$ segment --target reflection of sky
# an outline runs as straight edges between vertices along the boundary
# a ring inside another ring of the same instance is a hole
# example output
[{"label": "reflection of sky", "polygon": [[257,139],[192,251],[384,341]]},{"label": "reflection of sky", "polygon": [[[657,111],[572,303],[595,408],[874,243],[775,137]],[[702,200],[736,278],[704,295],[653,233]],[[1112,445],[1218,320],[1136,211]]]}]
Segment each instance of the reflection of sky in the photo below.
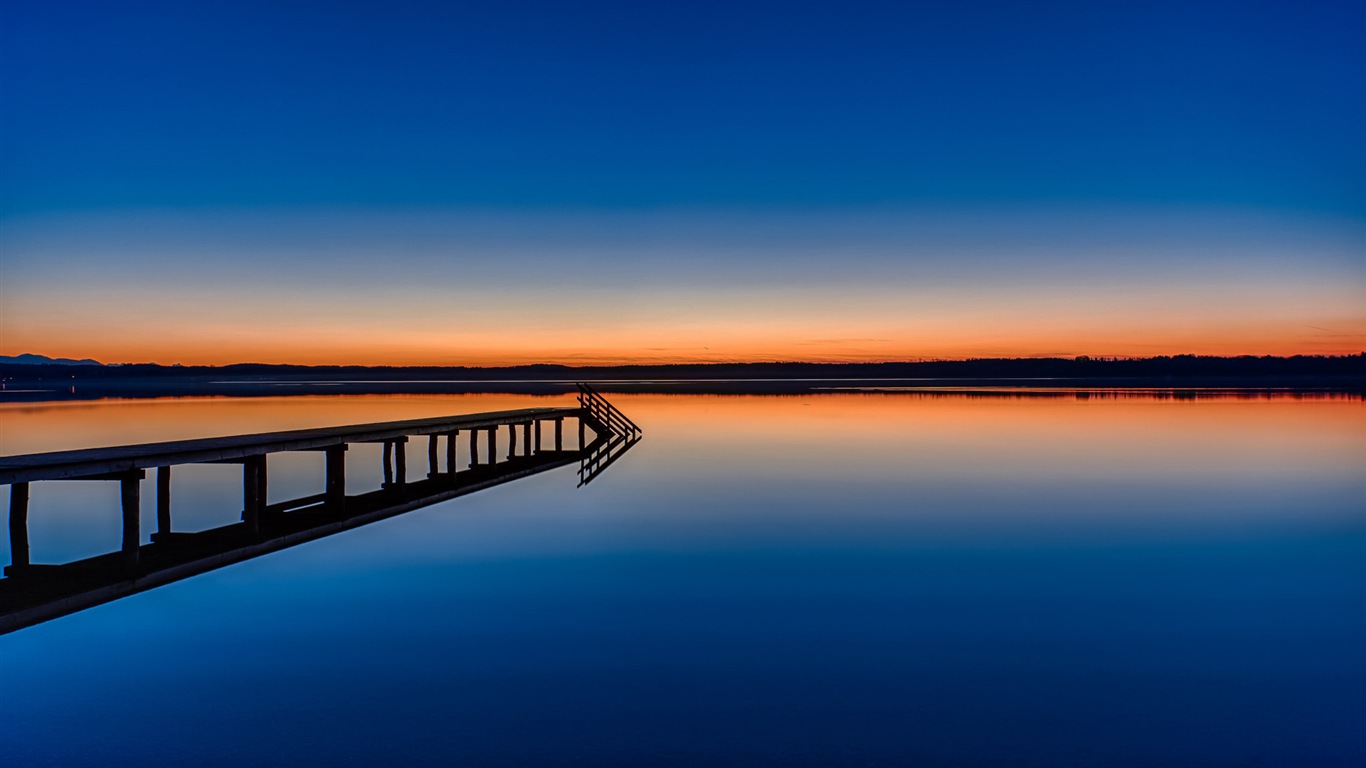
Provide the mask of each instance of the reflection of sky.
[{"label": "reflection of sky", "polygon": [[[133,749],[143,761],[205,764],[565,764],[774,764],[798,754],[819,763],[973,763],[1142,765],[1205,762],[1348,765],[1366,749],[1358,724],[1366,689],[1362,499],[1366,433],[1359,399],[1076,400],[852,395],[770,397],[618,396],[612,400],[646,429],[646,438],[594,483],[576,491],[570,469],[539,475],[0,637],[0,741],[21,764],[92,764]],[[484,396],[248,400],[214,399],[9,406],[0,412],[6,451],[91,444],[124,428],[136,440],[551,404],[544,398]],[[114,484],[35,484],[32,494],[33,551],[117,540]],[[228,510],[240,489],[238,468],[214,466],[176,486],[176,515]],[[318,467],[275,459],[271,487],[310,492]]]},{"label": "reflection of sky", "polygon": [[1059,354],[1359,352],[1366,337],[1363,215],[1363,58],[1360,4],[1229,6],[1216,3],[1148,4],[1144,8],[928,4],[841,7],[751,4],[487,4],[446,8],[400,3],[381,12],[341,4],[324,15],[290,3],[251,8],[211,3],[88,5],[9,3],[0,13],[0,177],[0,353],[33,352],[119,361],[437,363],[804,358],[821,360]]}]

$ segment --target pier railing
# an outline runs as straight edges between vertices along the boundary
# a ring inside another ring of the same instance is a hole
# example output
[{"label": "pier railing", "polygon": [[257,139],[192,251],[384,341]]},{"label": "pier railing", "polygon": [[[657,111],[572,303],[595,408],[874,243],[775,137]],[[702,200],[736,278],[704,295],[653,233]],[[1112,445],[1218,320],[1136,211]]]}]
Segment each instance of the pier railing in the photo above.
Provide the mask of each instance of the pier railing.
[{"label": "pier railing", "polygon": [[638,426],[587,383],[578,383],[579,399],[580,408],[589,414],[590,418],[606,427],[607,431],[621,435],[639,435],[643,432]]}]

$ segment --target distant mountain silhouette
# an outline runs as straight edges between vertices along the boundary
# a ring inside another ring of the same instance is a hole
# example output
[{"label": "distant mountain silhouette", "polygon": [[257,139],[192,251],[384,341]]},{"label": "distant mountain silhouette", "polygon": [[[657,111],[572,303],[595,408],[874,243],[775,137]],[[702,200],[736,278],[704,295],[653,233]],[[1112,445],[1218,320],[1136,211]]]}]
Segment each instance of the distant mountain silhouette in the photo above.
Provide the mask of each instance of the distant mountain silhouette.
[{"label": "distant mountain silhouette", "polygon": [[92,359],[51,358],[43,355],[25,353],[14,356],[8,356],[0,355],[0,364],[29,365],[102,365],[104,364]]}]

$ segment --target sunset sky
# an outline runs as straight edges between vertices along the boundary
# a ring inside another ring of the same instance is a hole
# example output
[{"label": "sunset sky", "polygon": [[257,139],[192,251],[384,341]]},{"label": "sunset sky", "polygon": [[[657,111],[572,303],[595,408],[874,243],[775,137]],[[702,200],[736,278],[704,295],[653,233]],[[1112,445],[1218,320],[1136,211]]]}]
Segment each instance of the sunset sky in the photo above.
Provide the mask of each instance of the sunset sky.
[{"label": "sunset sky", "polygon": [[1366,347],[1366,4],[1354,3],[407,3],[159,3],[4,0],[0,5],[0,354],[33,353],[116,362],[422,364],[587,363],[764,360],[886,360],[991,356],[1358,353]]}]

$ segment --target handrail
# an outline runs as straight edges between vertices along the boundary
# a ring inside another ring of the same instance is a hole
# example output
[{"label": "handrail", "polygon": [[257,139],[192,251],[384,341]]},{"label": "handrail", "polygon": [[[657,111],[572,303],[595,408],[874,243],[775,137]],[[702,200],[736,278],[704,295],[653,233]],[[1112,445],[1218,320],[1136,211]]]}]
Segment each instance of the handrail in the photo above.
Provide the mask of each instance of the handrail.
[{"label": "handrail", "polygon": [[577,383],[580,406],[594,419],[603,424],[611,431],[634,435],[642,434],[643,430],[587,383]]},{"label": "handrail", "polygon": [[600,409],[617,425],[628,431],[638,433],[644,432],[640,427],[587,383],[579,383],[578,386],[581,392],[587,395],[587,400],[593,405]]},{"label": "handrail", "polygon": [[609,410],[590,405],[590,412],[592,416],[607,424],[612,432],[632,434],[636,431],[616,414]]}]

